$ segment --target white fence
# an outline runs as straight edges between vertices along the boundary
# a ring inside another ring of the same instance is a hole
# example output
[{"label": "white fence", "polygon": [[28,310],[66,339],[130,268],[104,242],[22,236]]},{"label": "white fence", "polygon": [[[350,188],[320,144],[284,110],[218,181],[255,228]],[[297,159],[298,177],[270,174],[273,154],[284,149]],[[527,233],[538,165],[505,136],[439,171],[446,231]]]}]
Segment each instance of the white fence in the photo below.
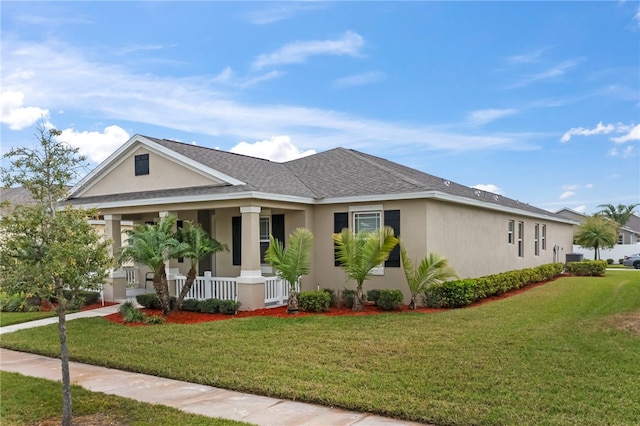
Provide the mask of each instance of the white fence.
[{"label": "white fence", "polygon": [[[212,298],[227,300],[237,300],[237,283],[236,278],[220,277],[212,277],[210,271],[206,271],[204,275],[196,278],[190,291],[186,295],[185,299],[195,299],[202,300]],[[176,291],[179,295],[186,281],[186,276],[176,276]]]},{"label": "white fence", "polygon": [[139,282],[138,277],[138,268],[136,267],[131,267],[127,266],[122,268],[124,272],[126,277],[127,287],[131,288],[132,287],[137,287]]},{"label": "white fence", "polygon": [[[273,304],[278,305],[282,305],[287,304],[288,300],[289,292],[289,286],[288,282],[276,276],[272,277],[267,277],[265,283],[265,305]],[[299,281],[296,285],[296,289],[299,293],[300,287]]]},{"label": "white fence", "polygon": [[[640,243],[635,244],[618,244],[611,249],[600,249],[600,257],[602,260],[613,259],[615,264],[621,259],[632,254],[640,253]],[[578,253],[583,254],[583,258],[586,260],[594,260],[594,249],[586,249],[574,244],[573,249],[573,253]]]}]

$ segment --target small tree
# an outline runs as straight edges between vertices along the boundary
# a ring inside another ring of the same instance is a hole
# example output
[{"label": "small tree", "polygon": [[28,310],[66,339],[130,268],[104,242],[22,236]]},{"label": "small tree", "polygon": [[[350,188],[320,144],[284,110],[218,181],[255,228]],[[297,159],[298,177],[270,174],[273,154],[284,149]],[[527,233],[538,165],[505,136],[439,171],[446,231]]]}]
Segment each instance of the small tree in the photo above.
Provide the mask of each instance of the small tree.
[{"label": "small tree", "polygon": [[411,300],[409,305],[409,309],[416,310],[416,299],[417,295],[423,293],[429,286],[447,281],[452,278],[459,278],[454,269],[449,266],[446,258],[442,258],[437,254],[431,253],[426,257],[422,259],[417,269],[415,268],[414,263],[407,255],[405,247],[402,243],[400,247],[401,258],[405,275],[411,294]]},{"label": "small tree", "polygon": [[[78,155],[78,151],[57,140],[61,133],[54,129],[46,129],[44,123],[39,123],[36,136],[40,145],[33,148],[13,148],[3,157],[10,160],[11,168],[1,168],[2,183],[7,187],[19,185],[29,190],[36,204],[15,206],[0,221],[0,230],[3,246],[0,252],[0,273],[2,289],[12,292],[21,292],[47,301],[57,310],[62,377],[63,413],[62,424],[68,426],[72,425],[72,405],[66,325],[66,306],[75,299],[79,289],[95,289],[101,284],[112,261],[108,251],[109,241],[102,241],[88,221],[96,212],[68,207],[64,210],[58,210],[58,201],[65,196],[69,185],[86,159]],[[71,297],[67,298],[65,290],[70,290]]]},{"label": "small tree", "polygon": [[349,279],[356,281],[357,286],[352,311],[363,311],[364,303],[363,283],[370,274],[372,269],[386,261],[390,253],[398,243],[398,239],[394,235],[394,230],[390,227],[385,227],[379,232],[360,231],[355,236],[352,230],[346,228],[340,233],[333,235],[333,239],[336,245],[337,258]]},{"label": "small tree", "polygon": [[308,274],[311,266],[311,251],[313,247],[313,234],[307,228],[299,228],[289,235],[289,246],[286,250],[281,241],[276,239],[271,234],[269,237],[271,243],[265,254],[265,260],[276,269],[278,276],[289,283],[289,297],[287,300],[287,313],[292,314],[298,313],[298,292],[296,285],[302,276]]},{"label": "small tree", "polygon": [[596,215],[591,217],[587,218],[586,222],[579,226],[574,236],[574,242],[582,247],[594,249],[594,260],[600,259],[600,248],[606,249],[614,247],[617,241],[617,230],[618,226],[616,222],[603,216]]},{"label": "small tree", "polygon": [[128,237],[128,245],[122,248],[119,257],[119,264],[130,261],[148,266],[154,273],[153,283],[154,289],[161,303],[163,317],[170,314],[170,302],[169,291],[165,267],[165,263],[172,259],[177,259],[189,251],[189,246],[185,243],[180,242],[174,229],[177,219],[172,216],[165,216],[160,222],[153,224],[136,224],[132,230],[127,231]]},{"label": "small tree", "polygon": [[186,222],[186,227],[178,231],[177,239],[186,245],[185,250],[180,256],[189,260],[190,266],[185,283],[178,297],[173,311],[181,309],[182,304],[185,296],[189,293],[198,274],[198,266],[199,260],[205,256],[222,251],[228,251],[228,247],[212,238],[202,229],[200,225],[193,224],[192,222]]}]

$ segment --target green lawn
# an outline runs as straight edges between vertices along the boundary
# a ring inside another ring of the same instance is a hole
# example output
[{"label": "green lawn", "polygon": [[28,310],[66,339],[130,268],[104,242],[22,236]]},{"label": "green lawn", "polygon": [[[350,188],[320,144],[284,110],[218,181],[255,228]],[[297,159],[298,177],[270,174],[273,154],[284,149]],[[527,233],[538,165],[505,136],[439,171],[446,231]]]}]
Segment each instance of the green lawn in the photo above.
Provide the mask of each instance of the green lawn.
[{"label": "green lawn", "polygon": [[[96,416],[103,420],[102,424],[135,425],[141,426],[170,425],[187,425],[236,426],[249,425],[244,423],[189,414],[173,408],[137,402],[129,399],[89,391],[74,385],[72,391],[74,419]],[[28,377],[16,373],[0,372],[0,383],[2,391],[0,395],[0,423],[4,426],[20,426],[30,424],[39,424],[43,421],[48,421],[47,424],[60,424],[62,401],[60,382]]]},{"label": "green lawn", "polygon": [[[605,277],[563,278],[514,297],[476,307],[431,314],[414,313],[351,317],[248,318],[191,325],[170,325],[129,327],[113,324],[101,318],[77,320],[67,323],[70,352],[73,360],[271,396],[313,402],[442,425],[538,425],[640,425],[640,385],[640,335],[615,326],[637,322],[640,309],[640,273],[633,271],[614,271]],[[53,356],[58,356],[57,327],[49,326],[3,335],[1,346]]]},{"label": "green lawn", "polygon": [[0,327],[21,323],[27,322],[44,318],[53,317],[58,313],[49,311],[43,312],[4,312],[0,313]]}]

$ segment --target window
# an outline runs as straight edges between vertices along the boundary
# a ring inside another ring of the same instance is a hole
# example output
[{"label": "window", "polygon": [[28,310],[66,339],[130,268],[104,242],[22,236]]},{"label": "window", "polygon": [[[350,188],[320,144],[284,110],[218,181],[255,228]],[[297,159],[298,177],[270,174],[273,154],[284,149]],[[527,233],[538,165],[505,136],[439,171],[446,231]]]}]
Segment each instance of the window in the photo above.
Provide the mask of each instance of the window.
[{"label": "window", "polygon": [[270,226],[270,217],[264,216],[259,218],[260,249],[260,263],[265,265],[265,254],[270,244],[270,233],[271,235]]},{"label": "window", "polygon": [[542,226],[542,250],[546,250],[546,226],[544,223]]},{"label": "window", "polygon": [[535,256],[539,256],[539,244],[540,230],[540,226],[538,223],[534,224],[534,254]]},{"label": "window", "polygon": [[510,244],[514,244],[514,222],[513,220],[509,220],[508,223],[508,243]]},{"label": "window", "polygon": [[360,231],[377,232],[381,229],[381,212],[354,212],[354,231],[357,235]]},{"label": "window", "polygon": [[517,232],[518,252],[518,257],[524,257],[524,222],[518,222]]},{"label": "window", "polygon": [[145,175],[149,175],[149,154],[135,155],[135,176]]}]

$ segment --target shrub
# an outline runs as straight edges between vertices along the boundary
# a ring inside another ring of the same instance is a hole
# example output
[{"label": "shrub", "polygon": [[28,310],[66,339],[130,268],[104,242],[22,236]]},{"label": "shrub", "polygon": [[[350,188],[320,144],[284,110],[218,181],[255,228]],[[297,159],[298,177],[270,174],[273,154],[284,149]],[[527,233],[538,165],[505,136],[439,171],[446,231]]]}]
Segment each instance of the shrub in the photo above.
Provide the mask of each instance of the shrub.
[{"label": "shrub", "polygon": [[128,301],[119,306],[119,312],[123,319],[127,323],[132,323],[143,322],[145,319],[145,315],[138,309],[134,306],[132,302]]},{"label": "shrub", "polygon": [[185,299],[183,301],[181,309],[185,311],[196,312],[200,312],[200,301],[196,299]]},{"label": "shrub", "polygon": [[[137,302],[144,307],[148,309],[162,309],[159,297],[153,293],[144,294],[138,295],[136,297]],[[170,297],[170,309],[174,308],[176,301],[176,297]]]},{"label": "shrub", "polygon": [[[345,288],[341,293],[341,301],[342,305],[348,308],[352,308],[353,306],[356,290],[347,289]],[[368,300],[366,294],[363,294],[364,301]]]},{"label": "shrub", "polygon": [[165,323],[166,319],[164,317],[157,315],[150,315],[152,316],[148,316],[144,317],[144,323],[150,325],[161,324]]},{"label": "shrub", "polygon": [[224,314],[228,315],[232,315],[237,313],[240,303],[233,300],[221,300],[219,304],[219,311]]},{"label": "shrub", "polygon": [[614,260],[610,258],[606,260],[607,264],[610,265],[614,264]]},{"label": "shrub", "polygon": [[325,312],[329,311],[329,307],[331,302],[331,298],[330,294],[322,290],[317,291],[311,291],[303,292],[299,293],[298,298],[298,302],[300,310],[304,311],[319,312]]},{"label": "shrub", "polygon": [[618,260],[618,262],[621,266],[623,263],[624,259],[622,258]]},{"label": "shrub", "polygon": [[470,304],[477,300],[476,291],[476,280],[472,279],[462,279],[464,280],[449,281],[428,287],[424,294],[424,302],[425,306],[437,308],[456,308],[465,306]]},{"label": "shrub", "polygon": [[381,309],[386,310],[394,310],[399,307],[403,300],[403,295],[400,290],[394,289],[396,290],[379,290],[378,298],[376,303]]},{"label": "shrub", "polygon": [[[96,291],[79,290],[76,294],[76,297],[73,304],[69,306],[74,309],[79,309],[83,306],[93,304],[98,302],[100,298],[100,293]],[[66,300],[69,301],[71,300],[73,294],[71,290],[63,290],[63,295]]]},{"label": "shrub", "polygon": [[588,261],[576,262],[570,262],[566,264],[566,268],[567,272],[577,276],[604,276],[606,272],[607,262],[602,260],[597,260],[593,261],[587,260]]},{"label": "shrub", "polygon": [[205,313],[215,314],[220,312],[220,306],[222,301],[219,299],[210,298],[199,302],[199,308],[200,312]]},{"label": "shrub", "polygon": [[330,307],[336,307],[338,304],[336,293],[333,289],[329,289],[326,288],[321,290],[325,292],[330,296]]},{"label": "shrub", "polygon": [[367,299],[374,302],[377,306],[378,302],[378,299],[380,295],[382,290],[378,289],[372,289],[367,292]]},{"label": "shrub", "polygon": [[0,299],[0,310],[3,312],[22,312],[27,307],[26,303],[26,299],[22,294],[17,294],[7,295],[6,293],[2,293],[2,297]]}]

